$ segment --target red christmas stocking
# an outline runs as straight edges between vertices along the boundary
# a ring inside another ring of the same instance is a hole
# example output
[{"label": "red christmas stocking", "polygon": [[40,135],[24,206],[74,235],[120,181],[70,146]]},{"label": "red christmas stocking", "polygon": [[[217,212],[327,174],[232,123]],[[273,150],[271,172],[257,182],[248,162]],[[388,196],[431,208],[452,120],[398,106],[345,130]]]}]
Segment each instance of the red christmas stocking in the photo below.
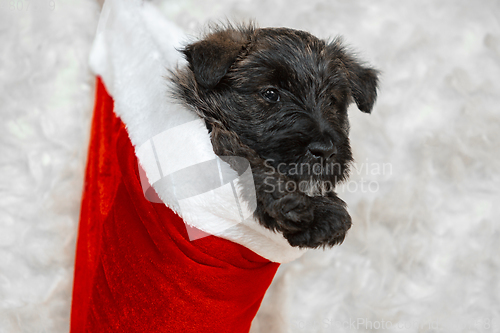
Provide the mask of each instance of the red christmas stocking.
[{"label": "red christmas stocking", "polygon": [[99,79],[91,135],[77,247],[71,323],[71,333],[86,332],[218,332],[248,332],[252,321],[279,265],[261,257],[243,246],[221,238],[210,236],[190,241],[183,220],[162,203],[153,203],[146,199],[141,186],[137,160],[124,124],[113,112],[113,101]]}]

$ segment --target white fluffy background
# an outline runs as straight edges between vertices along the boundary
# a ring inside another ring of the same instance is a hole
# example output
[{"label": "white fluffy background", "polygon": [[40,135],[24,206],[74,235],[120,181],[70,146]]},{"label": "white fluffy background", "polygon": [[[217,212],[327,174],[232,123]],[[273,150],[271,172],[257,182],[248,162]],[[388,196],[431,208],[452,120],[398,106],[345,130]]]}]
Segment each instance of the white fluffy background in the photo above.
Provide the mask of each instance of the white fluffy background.
[{"label": "white fluffy background", "polygon": [[[347,201],[355,223],[343,245],[334,249],[309,251],[303,258],[281,267],[254,322],[252,333],[328,332],[500,332],[500,205],[500,2],[491,0],[400,1],[396,0],[368,1],[263,1],[195,0],[155,2],[164,14],[195,36],[209,19],[256,19],[260,26],[285,26],[309,31],[323,39],[341,34],[360,57],[382,70],[379,100],[371,116],[351,108],[352,145],[359,168],[341,196]],[[75,242],[93,96],[94,81],[86,62],[98,19],[99,5],[93,1],[35,0],[19,0],[0,0],[0,332],[68,332]],[[385,174],[378,174],[377,166],[386,164]]]}]

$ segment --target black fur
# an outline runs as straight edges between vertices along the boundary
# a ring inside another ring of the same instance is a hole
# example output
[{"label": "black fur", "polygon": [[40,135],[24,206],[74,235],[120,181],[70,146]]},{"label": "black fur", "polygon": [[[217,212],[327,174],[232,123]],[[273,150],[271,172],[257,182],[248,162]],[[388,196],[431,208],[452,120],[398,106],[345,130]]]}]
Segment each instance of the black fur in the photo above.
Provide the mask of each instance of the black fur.
[{"label": "black fur", "polygon": [[349,132],[347,107],[353,100],[361,111],[370,113],[377,96],[377,71],[362,65],[346,51],[338,39],[328,43],[306,32],[283,28],[258,29],[250,26],[215,28],[202,40],[189,45],[183,51],[189,65],[172,73],[176,97],[191,107],[204,119],[211,133],[211,138],[215,153],[220,156],[242,156],[250,162],[255,183],[258,206],[255,215],[263,226],[281,232],[292,246],[307,247],[333,246],[342,242],[352,223],[344,203],[333,191],[335,184],[346,179],[352,158],[348,136]]}]

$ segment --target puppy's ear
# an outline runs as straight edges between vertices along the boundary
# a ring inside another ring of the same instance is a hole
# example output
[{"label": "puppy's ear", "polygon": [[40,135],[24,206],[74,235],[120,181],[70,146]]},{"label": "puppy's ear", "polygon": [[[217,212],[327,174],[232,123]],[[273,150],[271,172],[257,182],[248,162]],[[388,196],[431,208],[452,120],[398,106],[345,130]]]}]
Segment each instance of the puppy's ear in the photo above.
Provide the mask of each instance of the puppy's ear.
[{"label": "puppy's ear", "polygon": [[347,81],[351,94],[359,109],[364,112],[370,113],[372,109],[377,97],[378,75],[378,71],[372,68],[363,66],[358,60],[347,52],[343,46],[341,38],[337,38],[331,43],[326,46],[333,61],[336,71],[341,70]]},{"label": "puppy's ear", "polygon": [[217,31],[209,35],[203,40],[189,45],[182,50],[189,64],[190,69],[192,70],[199,85],[207,89],[214,88],[226,74],[229,69],[248,43],[250,31],[239,30],[232,28]]},{"label": "puppy's ear", "polygon": [[347,75],[351,90],[351,93],[358,107],[358,109],[366,113],[371,113],[372,109],[377,97],[378,76],[378,72],[372,68],[362,66],[355,61],[351,61],[347,67]]}]

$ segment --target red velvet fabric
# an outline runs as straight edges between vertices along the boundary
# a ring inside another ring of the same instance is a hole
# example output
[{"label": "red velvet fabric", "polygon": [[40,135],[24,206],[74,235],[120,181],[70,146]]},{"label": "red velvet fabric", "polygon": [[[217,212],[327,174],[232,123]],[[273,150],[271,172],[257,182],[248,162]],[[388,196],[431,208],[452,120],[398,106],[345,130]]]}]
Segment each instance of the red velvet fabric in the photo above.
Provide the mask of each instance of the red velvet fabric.
[{"label": "red velvet fabric", "polygon": [[71,319],[71,333],[90,332],[226,332],[230,333],[247,332],[279,265],[261,257],[243,246],[214,236],[209,236],[193,241],[189,240],[184,223],[181,218],[163,204],[150,202],[144,198],[139,176],[137,160],[124,125],[113,113],[113,101],[106,91],[102,82],[98,79],[95,105],[77,245]]}]

